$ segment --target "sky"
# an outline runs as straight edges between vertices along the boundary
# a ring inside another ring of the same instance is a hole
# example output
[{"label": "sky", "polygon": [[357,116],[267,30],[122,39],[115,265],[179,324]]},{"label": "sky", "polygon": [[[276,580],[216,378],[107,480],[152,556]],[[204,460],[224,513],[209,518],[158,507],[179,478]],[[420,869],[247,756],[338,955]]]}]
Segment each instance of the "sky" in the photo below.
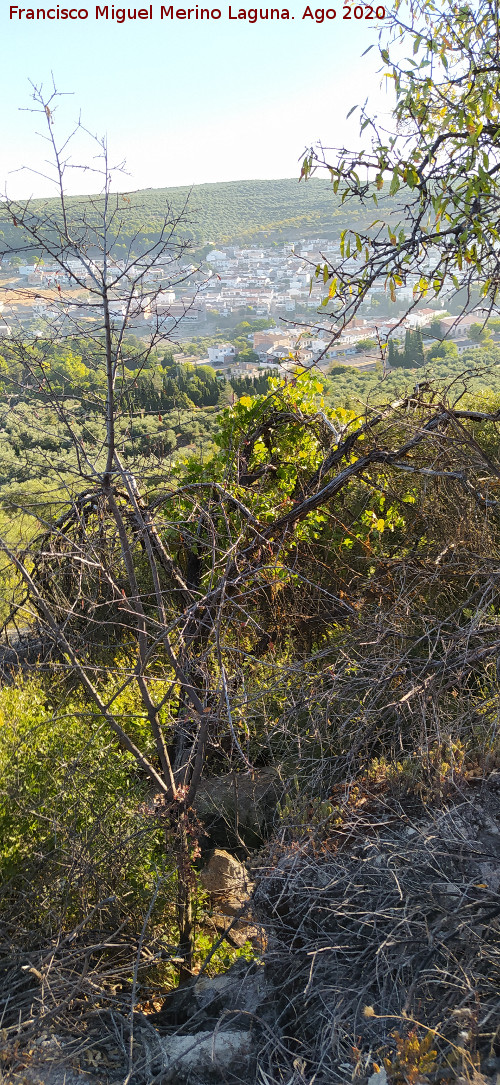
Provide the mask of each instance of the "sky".
[{"label": "sky", "polygon": [[[10,4],[0,0],[0,189],[12,196],[44,195],[52,191],[48,183],[25,167],[43,172],[47,151],[42,139],[43,118],[29,110],[32,106],[30,81],[49,90],[53,80],[63,94],[54,118],[55,132],[62,139],[80,115],[89,131],[106,137],[114,163],[126,159],[127,175],[118,186],[124,190],[254,178],[297,177],[303,149],[319,140],[326,146],[359,145],[357,113],[345,120],[350,109],[368,97],[379,117],[389,116],[391,95],[381,83],[380,59],[376,47],[365,55],[367,47],[377,42],[381,21],[354,20],[353,10],[337,5],[335,19],[301,18],[306,10],[321,11],[297,0],[289,9],[291,19],[253,22],[228,18],[229,5],[221,5],[221,19],[207,21],[160,19],[161,4],[153,3],[153,19],[120,22],[95,18],[95,6],[89,5],[86,21],[9,19]],[[96,191],[93,178],[78,171],[67,175],[71,193]],[[74,147],[89,162],[89,146]],[[343,11],[351,10],[351,20],[343,19]]]}]

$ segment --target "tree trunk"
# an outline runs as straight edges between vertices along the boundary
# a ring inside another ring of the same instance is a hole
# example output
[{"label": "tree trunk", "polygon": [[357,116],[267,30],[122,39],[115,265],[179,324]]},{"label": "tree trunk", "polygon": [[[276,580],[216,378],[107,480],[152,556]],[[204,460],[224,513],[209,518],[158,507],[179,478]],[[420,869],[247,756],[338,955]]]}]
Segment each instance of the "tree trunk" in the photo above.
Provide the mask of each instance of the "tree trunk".
[{"label": "tree trunk", "polygon": [[191,865],[189,849],[188,820],[188,814],[184,811],[180,815],[177,829],[178,843],[177,898],[176,906],[177,914],[179,956],[183,958],[183,962],[180,967],[179,980],[180,985],[187,983],[192,977],[195,930],[193,900],[194,877]]}]

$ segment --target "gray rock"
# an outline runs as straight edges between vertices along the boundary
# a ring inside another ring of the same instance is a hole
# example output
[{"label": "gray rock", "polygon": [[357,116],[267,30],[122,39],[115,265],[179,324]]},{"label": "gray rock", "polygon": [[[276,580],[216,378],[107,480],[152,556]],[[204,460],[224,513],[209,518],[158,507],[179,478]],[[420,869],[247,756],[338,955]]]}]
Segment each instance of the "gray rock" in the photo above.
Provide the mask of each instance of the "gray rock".
[{"label": "gray rock", "polygon": [[383,1066],[379,1071],[375,1072],[369,1077],[367,1085],[387,1085],[388,1081],[387,1076],[387,1072]]},{"label": "gray rock", "polygon": [[206,1081],[215,1074],[219,1075],[230,1070],[242,1072],[251,1052],[251,1031],[220,1032],[201,1032],[194,1035],[181,1035],[164,1038],[161,1043],[165,1069],[160,1078],[161,1085],[184,1085],[195,1076]]}]

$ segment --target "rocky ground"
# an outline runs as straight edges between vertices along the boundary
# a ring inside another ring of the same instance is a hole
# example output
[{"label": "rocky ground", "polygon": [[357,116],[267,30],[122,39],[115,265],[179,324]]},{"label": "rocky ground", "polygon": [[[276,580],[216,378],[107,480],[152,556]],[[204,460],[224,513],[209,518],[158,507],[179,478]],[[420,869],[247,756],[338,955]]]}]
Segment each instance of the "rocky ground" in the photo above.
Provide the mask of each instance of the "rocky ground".
[{"label": "rocky ground", "polygon": [[275,840],[259,853],[250,877],[244,864],[222,849],[216,849],[202,874],[222,934],[233,923],[233,934],[255,939],[256,960],[240,960],[226,973],[210,979],[204,973],[167,995],[160,1010],[150,1015],[136,1011],[127,1018],[103,1012],[90,1023],[85,1044],[48,1030],[34,1041],[29,1051],[11,1051],[4,1065],[2,1085],[168,1085],[326,1085],[355,1081],[363,1085],[438,1085],[453,1082],[475,1085],[500,1085],[500,772],[491,772],[487,778],[464,780],[432,810],[412,800],[407,806],[383,794],[347,804],[341,825],[328,829],[327,824]]}]

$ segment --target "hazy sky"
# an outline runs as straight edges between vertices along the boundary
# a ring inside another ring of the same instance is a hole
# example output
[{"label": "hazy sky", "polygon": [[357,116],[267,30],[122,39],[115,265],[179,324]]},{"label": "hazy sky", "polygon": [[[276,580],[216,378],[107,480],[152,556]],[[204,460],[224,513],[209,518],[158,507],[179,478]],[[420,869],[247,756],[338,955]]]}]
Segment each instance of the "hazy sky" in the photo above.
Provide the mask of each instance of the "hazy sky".
[{"label": "hazy sky", "polygon": [[[75,22],[9,20],[9,5],[4,1],[0,14],[0,34],[2,39],[0,146],[0,187],[6,179],[11,196],[46,191],[41,179],[11,172],[22,165],[42,165],[46,150],[35,134],[42,126],[39,118],[30,113],[30,81],[50,86],[52,71],[59,90],[73,93],[62,101],[57,118],[60,132],[81,113],[87,126],[101,135],[106,132],[113,158],[126,158],[130,177],[119,186],[128,189],[250,178],[297,176],[298,159],[305,146],[319,139],[329,146],[357,142],[358,124],[354,117],[345,122],[349,108],[369,96],[380,114],[390,109],[390,98],[380,87],[380,61],[375,48],[362,58],[363,51],[377,38],[379,24],[342,19],[342,6],[337,6],[337,19],[319,23],[301,18],[307,6],[297,3],[289,9],[294,20],[258,22],[228,21],[228,5],[221,6],[222,18],[217,21],[160,20],[160,4],[153,4],[153,20],[120,23],[95,19],[95,6],[89,6],[89,19]],[[70,182],[73,192],[96,188],[79,175]]]}]

